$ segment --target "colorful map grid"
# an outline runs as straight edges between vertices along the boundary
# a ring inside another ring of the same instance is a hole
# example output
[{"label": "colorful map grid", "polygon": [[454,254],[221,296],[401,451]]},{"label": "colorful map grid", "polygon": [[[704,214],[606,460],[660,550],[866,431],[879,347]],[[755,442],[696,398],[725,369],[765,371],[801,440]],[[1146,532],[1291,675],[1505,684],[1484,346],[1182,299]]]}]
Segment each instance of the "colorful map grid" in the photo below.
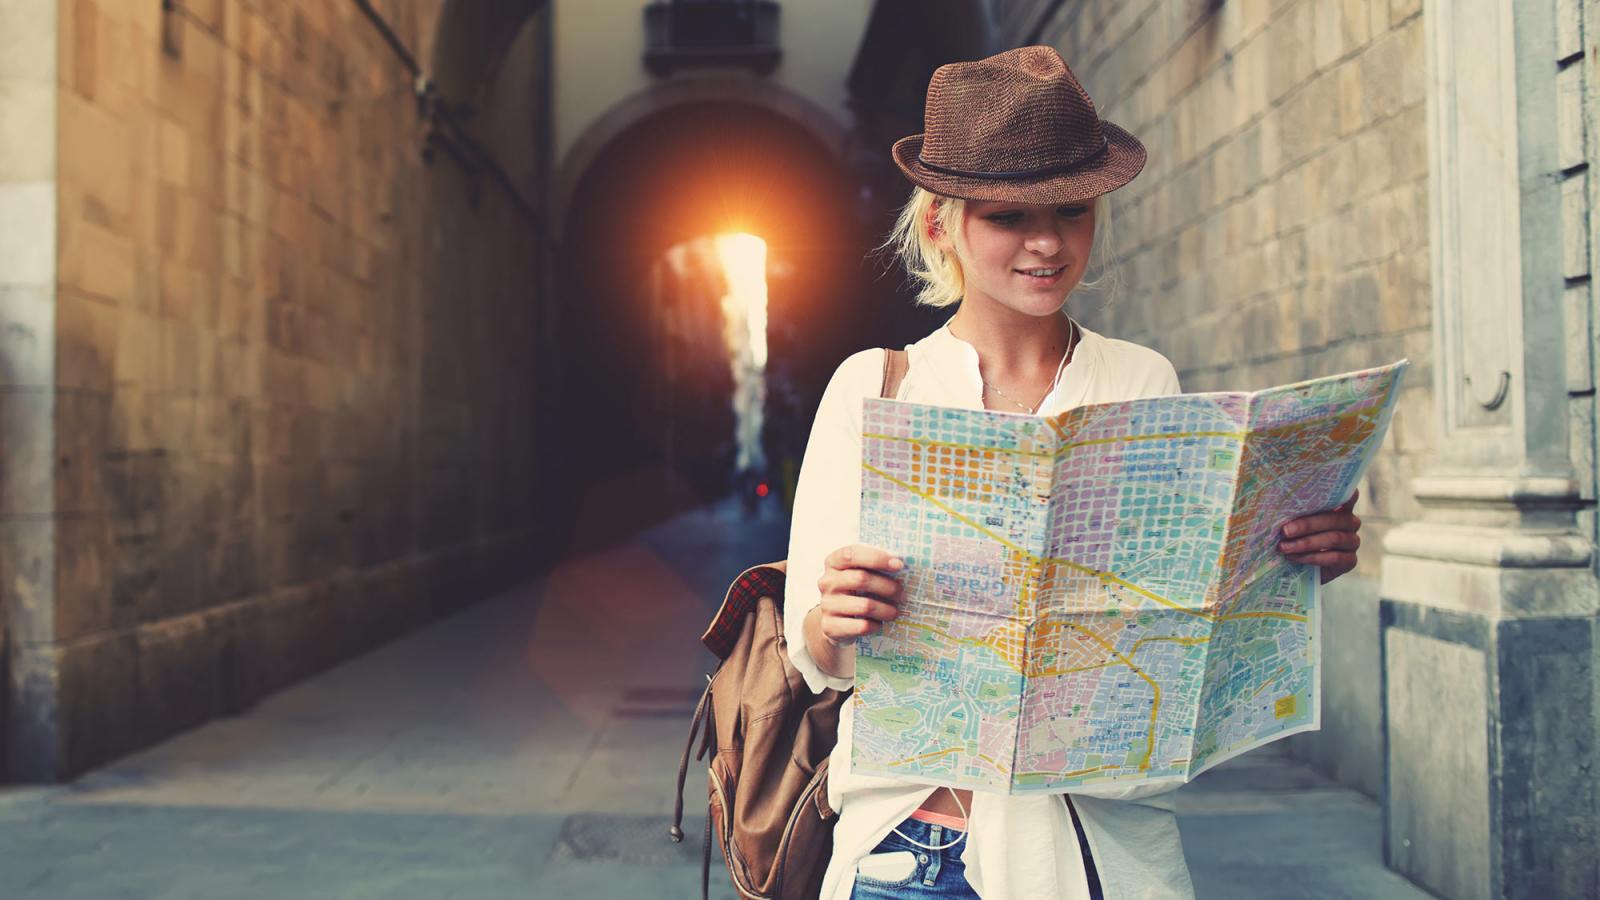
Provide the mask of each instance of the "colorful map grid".
[{"label": "colorful map grid", "polygon": [[907,562],[902,616],[857,645],[853,771],[1004,793],[1062,790],[1095,782],[1190,778],[1227,757],[1320,724],[1317,570],[1288,562],[1276,548],[1282,523],[1347,500],[1382,439],[1406,362],[1257,392],[1182,395],[1079,407],[1051,419],[867,399],[864,421],[861,541],[899,553]]}]

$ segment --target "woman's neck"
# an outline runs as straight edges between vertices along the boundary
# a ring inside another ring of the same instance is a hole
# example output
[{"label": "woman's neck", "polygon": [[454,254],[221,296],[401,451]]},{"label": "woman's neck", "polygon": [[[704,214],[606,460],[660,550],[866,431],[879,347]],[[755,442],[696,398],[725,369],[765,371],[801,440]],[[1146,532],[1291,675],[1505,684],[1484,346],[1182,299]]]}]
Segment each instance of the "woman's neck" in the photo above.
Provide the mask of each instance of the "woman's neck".
[{"label": "woman's neck", "polygon": [[1028,380],[1039,377],[1052,377],[1060,364],[1071,339],[1073,328],[1067,316],[1059,312],[1043,316],[1026,315],[996,304],[969,304],[964,302],[948,323],[951,334],[972,346],[978,353],[982,369],[987,378]]}]

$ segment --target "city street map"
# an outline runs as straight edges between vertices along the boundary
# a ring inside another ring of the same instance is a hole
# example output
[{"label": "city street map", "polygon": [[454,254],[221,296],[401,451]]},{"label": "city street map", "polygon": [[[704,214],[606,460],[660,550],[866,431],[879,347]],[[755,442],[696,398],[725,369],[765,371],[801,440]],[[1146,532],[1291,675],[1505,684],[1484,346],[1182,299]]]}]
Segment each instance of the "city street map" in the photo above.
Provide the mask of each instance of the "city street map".
[{"label": "city street map", "polygon": [[1003,793],[1048,792],[1103,782],[1186,781],[1211,766],[1280,737],[1317,728],[1320,722],[1319,583],[1317,568],[1289,562],[1278,549],[1283,523],[1347,501],[1383,438],[1406,362],[1254,392],[1179,395],[1080,407],[1049,418],[869,398],[864,404],[861,542],[898,553],[906,562],[901,616],[857,645],[852,772]]}]

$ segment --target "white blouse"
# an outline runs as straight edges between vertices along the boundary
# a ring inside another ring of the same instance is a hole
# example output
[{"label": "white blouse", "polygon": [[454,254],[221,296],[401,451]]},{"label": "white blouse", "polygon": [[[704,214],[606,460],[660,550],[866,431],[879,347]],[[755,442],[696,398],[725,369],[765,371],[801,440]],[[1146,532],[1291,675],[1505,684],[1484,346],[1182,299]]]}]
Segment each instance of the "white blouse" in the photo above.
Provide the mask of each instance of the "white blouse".
[{"label": "white blouse", "polygon": [[[874,349],[853,354],[838,367],[825,392],[812,427],[795,495],[785,596],[786,634],[790,656],[812,690],[852,688],[853,680],[825,675],[810,656],[803,634],[804,615],[821,601],[817,583],[828,553],[859,540],[863,398],[879,396],[885,351]],[[984,900],[1087,900],[1089,893],[1079,846],[1067,806],[1054,795],[1010,796],[976,792],[968,816],[969,834],[961,853],[970,885]],[[1171,784],[1089,787],[1071,792],[1107,898],[1193,898],[1193,890],[1171,805]],[[841,710],[838,743],[831,757],[829,802],[839,812],[833,854],[821,891],[822,900],[849,900],[858,861],[924,802],[935,787],[850,772],[853,702]],[[1180,393],[1172,363],[1156,351],[1082,328],[1080,341],[1058,384],[1041,405],[1039,415],[1052,415],[1080,405]],[[909,347],[909,371],[896,395],[902,400],[975,410],[983,408],[978,354],[972,346],[949,332],[948,323]]]}]

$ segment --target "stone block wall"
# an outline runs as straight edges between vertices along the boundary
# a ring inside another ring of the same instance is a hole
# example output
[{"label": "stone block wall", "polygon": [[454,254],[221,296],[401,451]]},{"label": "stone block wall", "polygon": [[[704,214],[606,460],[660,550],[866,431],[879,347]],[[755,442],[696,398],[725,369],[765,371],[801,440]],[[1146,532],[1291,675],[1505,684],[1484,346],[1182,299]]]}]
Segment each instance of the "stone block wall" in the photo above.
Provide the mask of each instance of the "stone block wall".
[{"label": "stone block wall", "polygon": [[[12,589],[11,584],[32,585],[48,577],[42,563],[53,547],[51,480],[54,433],[54,285],[56,266],[55,122],[57,5],[55,0],[19,0],[0,5],[0,670],[44,696],[52,694],[49,680],[35,677],[40,660],[26,650],[50,620],[37,595]],[[15,730],[13,690],[0,690],[0,748]],[[16,622],[6,611],[16,605],[31,611],[26,623]]]},{"label": "stone block wall", "polygon": [[[500,587],[532,566],[537,523],[534,348],[541,297],[537,227],[490,184],[470,181],[447,160],[425,165],[410,77],[351,3],[332,0],[60,0],[59,14],[53,157],[60,245],[41,295],[54,314],[34,357],[7,346],[7,366],[32,361],[40,374],[18,373],[44,387],[5,392],[6,469],[25,461],[39,491],[4,494],[3,616],[11,633],[9,771],[13,779],[54,780],[222,713]],[[525,80],[476,97],[485,120],[514,123],[539,101]],[[413,9],[397,23],[416,47],[432,17]],[[4,305],[23,302],[6,286]]]},{"label": "stone block wall", "polygon": [[1418,513],[1406,484],[1423,467],[1433,446],[1425,58],[1420,0],[1087,0],[1059,5],[1044,24],[1043,40],[1060,48],[1105,117],[1134,131],[1150,149],[1144,174],[1113,196],[1113,235],[1122,259],[1117,297],[1086,310],[1087,319],[1107,333],[1158,348],[1174,361],[1187,391],[1257,388],[1410,358],[1412,364],[1391,431],[1364,484],[1358,511],[1364,521],[1361,566],[1326,592],[1324,730],[1290,741],[1294,751],[1372,795],[1380,791],[1377,580],[1384,532]]}]

